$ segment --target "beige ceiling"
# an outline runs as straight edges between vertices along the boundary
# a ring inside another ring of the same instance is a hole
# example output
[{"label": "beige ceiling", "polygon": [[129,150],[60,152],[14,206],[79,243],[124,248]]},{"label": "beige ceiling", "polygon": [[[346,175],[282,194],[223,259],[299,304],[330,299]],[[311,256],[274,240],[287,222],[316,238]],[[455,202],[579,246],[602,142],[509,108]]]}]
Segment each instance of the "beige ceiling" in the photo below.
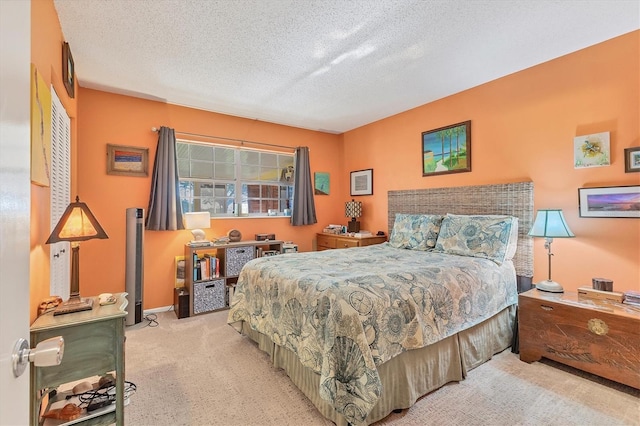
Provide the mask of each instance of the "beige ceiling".
[{"label": "beige ceiling", "polygon": [[65,39],[70,43],[78,80],[81,86],[254,119],[322,131],[340,133],[478,85],[640,28],[640,0],[587,1],[583,0],[447,0],[441,1],[403,0],[54,0]]}]

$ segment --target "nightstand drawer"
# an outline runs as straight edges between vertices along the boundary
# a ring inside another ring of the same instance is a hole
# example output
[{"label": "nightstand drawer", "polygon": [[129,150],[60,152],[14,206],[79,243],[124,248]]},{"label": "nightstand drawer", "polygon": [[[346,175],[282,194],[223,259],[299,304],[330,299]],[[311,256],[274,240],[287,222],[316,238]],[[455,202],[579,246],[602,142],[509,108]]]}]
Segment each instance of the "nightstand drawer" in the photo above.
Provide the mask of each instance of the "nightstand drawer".
[{"label": "nightstand drawer", "polygon": [[361,241],[360,240],[351,238],[352,239],[344,239],[344,238],[336,241],[336,248],[347,248],[356,247],[360,246]]},{"label": "nightstand drawer", "polygon": [[325,249],[335,249],[336,247],[336,243],[337,239],[333,236],[317,234],[317,244],[318,250]]}]

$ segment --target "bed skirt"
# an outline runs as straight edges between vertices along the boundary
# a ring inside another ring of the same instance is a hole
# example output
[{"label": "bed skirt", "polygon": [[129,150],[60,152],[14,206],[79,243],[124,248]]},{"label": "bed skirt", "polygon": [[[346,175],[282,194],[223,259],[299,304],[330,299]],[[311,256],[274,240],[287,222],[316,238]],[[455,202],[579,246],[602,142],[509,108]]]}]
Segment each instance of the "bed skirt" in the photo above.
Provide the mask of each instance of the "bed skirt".
[{"label": "bed skirt", "polygon": [[[367,425],[382,419],[396,409],[410,408],[420,397],[450,382],[463,380],[469,371],[487,361],[495,354],[500,352],[510,346],[512,338],[515,313],[515,304],[477,325],[429,346],[419,349],[407,351],[377,367],[383,386],[383,394],[365,420]],[[269,354],[274,366],[285,370],[292,381],[309,399],[325,417],[339,426],[347,426],[348,422],[333,406],[319,396],[320,375],[301,364],[294,352],[273,343],[270,338],[252,329],[242,321],[231,324],[234,328],[254,341],[260,349]]]}]

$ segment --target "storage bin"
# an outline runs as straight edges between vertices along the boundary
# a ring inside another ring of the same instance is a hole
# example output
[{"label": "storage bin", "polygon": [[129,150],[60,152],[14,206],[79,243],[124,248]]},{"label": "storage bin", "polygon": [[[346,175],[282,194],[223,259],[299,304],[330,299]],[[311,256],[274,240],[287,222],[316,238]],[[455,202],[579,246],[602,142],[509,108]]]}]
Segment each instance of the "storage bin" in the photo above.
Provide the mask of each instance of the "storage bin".
[{"label": "storage bin", "polygon": [[225,279],[220,279],[218,280],[197,282],[193,284],[194,289],[193,300],[193,311],[194,315],[215,310],[224,308],[226,307],[225,286]]}]

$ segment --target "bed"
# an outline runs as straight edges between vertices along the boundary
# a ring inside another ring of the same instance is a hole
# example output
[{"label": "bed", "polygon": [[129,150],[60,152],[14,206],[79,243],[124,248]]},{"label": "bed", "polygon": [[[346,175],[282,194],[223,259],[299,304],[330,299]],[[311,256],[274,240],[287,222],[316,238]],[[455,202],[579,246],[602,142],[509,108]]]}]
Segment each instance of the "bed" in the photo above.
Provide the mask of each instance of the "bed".
[{"label": "bed", "polygon": [[419,397],[450,382],[463,380],[467,373],[510,345],[517,299],[516,276],[532,276],[532,244],[526,233],[532,221],[533,186],[531,182],[508,184],[389,192],[389,242],[367,247],[289,254],[252,260],[241,270],[227,322],[270,355],[275,366],[283,369],[325,417],[339,425],[372,423],[383,418],[392,411],[412,406]]}]

